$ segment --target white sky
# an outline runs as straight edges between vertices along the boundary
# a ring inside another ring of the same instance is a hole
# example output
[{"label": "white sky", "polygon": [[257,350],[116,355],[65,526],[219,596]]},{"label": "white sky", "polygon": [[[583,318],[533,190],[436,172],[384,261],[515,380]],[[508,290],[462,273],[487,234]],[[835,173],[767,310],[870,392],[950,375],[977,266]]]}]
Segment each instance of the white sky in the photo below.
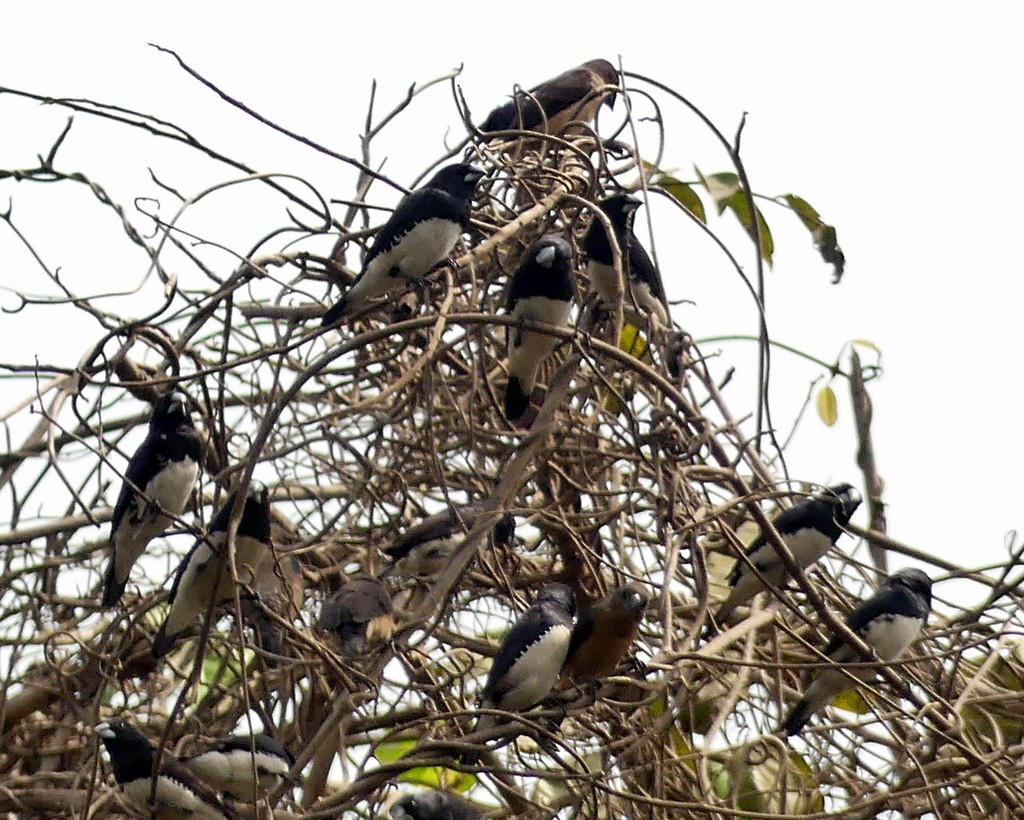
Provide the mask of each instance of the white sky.
[{"label": "white sky", "polygon": [[[1021,192],[1024,188],[1020,102],[1022,16],[1015,5],[920,3],[676,3],[356,4],[295,2],[269,5],[183,2],[160,8],[129,3],[31,5],[3,9],[0,85],[56,96],[88,97],[144,111],[187,128],[208,144],[257,168],[306,175],[326,196],[350,197],[352,175],[336,162],[323,160],[232,111],[146,42],[172,47],[200,73],[271,119],[341,152],[357,157],[371,78],[378,79],[380,111],[397,101],[409,86],[464,64],[460,84],[478,121],[518,82],[529,87],[591,57],[622,58],[627,69],[657,78],[689,97],[730,136],[747,110],[742,153],[755,190],[765,194],[800,193],[836,226],[848,261],[846,277],[837,288],[792,215],[768,208],[778,255],[769,276],[768,311],[772,336],[830,361],[850,338],[868,338],[884,351],[885,376],[870,386],[875,406],[875,445],[894,537],[968,565],[1002,558],[1004,532],[1022,526],[1024,424],[1020,408]],[[674,317],[697,337],[756,331],[756,313],[733,273],[702,237],[669,212],[655,212],[655,236],[670,298],[698,302],[674,309]],[[61,267],[82,293],[140,280],[145,269],[137,255],[113,265],[108,254],[125,240],[105,221],[82,225],[79,210],[54,211],[48,191],[0,182],[0,208],[12,197],[23,224],[45,229],[47,262]],[[92,173],[124,203],[153,190],[146,177],[147,164],[190,194],[225,171],[195,181],[145,139],[126,150],[111,131],[80,117],[60,156],[64,167]],[[400,117],[373,152],[392,178],[407,184],[442,151],[446,128],[459,126],[449,92],[441,86]],[[812,415],[787,459],[794,478],[861,482],[844,384],[836,381],[844,422],[828,431]],[[59,132],[65,113],[0,97],[0,168],[29,166]],[[91,338],[67,339],[35,315],[0,319],[1,361],[76,361]],[[690,180],[695,161],[705,171],[728,170],[728,159],[689,116],[668,108],[670,142],[664,164]],[[818,370],[776,353],[775,420],[785,433]],[[36,271],[0,224],[0,286],[34,283]],[[283,216],[236,214],[225,231],[241,253]],[[753,274],[751,251],[728,217],[709,221]],[[754,366],[752,347],[721,346],[729,361],[745,371]],[[744,414],[753,394],[741,379],[727,397],[736,415]],[[155,285],[139,297],[144,306],[157,297]]]}]

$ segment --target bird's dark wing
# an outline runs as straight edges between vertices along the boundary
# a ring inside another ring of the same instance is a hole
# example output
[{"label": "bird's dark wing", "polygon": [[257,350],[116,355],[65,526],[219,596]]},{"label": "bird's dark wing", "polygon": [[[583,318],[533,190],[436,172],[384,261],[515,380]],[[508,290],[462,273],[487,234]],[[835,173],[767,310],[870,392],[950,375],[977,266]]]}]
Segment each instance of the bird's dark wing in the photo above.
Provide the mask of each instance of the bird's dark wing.
[{"label": "bird's dark wing", "polygon": [[471,208],[471,202],[467,200],[463,201],[444,191],[432,188],[421,188],[412,192],[402,199],[391,216],[375,236],[373,244],[364,261],[360,275],[355,279],[356,283],[364,275],[371,261],[376,257],[392,249],[416,224],[431,219],[443,219],[458,223],[464,231],[468,228]]},{"label": "bird's dark wing", "polygon": [[168,755],[164,755],[160,766],[162,775],[171,778],[184,786],[194,793],[198,798],[223,815],[228,820],[241,820],[240,815],[222,801],[212,788],[195,775],[185,764]]},{"label": "bird's dark wing", "polygon": [[130,459],[125,474],[125,479],[120,490],[112,518],[112,532],[117,530],[137,494],[133,487],[137,487],[140,492],[144,491],[148,483],[158,471],[160,466],[157,456],[157,440],[160,436],[151,432],[146,438]]},{"label": "bird's dark wing", "polygon": [[589,607],[582,611],[575,624],[572,631],[567,655],[566,666],[570,663],[575,652],[590,638],[593,633],[595,625],[595,620],[593,610]]},{"label": "bird's dark wing", "polygon": [[523,614],[503,640],[493,661],[483,693],[485,697],[489,696],[522,654],[542,635],[555,624],[544,608],[534,605]]},{"label": "bird's dark wing", "polygon": [[660,273],[650,256],[634,234],[630,239],[629,258],[630,267],[633,278],[647,285],[651,293],[667,310],[668,305]]},{"label": "bird's dark wing", "polygon": [[[872,595],[858,604],[846,619],[846,625],[854,632],[860,635],[871,621],[883,615],[889,614],[921,617],[916,603],[908,593],[883,585]],[[846,644],[838,635],[832,639],[823,653],[830,656]]]}]

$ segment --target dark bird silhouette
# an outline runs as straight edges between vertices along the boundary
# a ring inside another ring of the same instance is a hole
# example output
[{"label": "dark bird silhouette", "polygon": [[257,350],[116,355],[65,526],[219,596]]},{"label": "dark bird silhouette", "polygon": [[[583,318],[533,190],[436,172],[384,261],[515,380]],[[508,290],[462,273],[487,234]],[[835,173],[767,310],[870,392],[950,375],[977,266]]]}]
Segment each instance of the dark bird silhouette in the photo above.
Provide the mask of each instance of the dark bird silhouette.
[{"label": "dark bird silhouette", "polygon": [[[129,803],[157,820],[240,820],[239,815],[221,801],[212,789],[177,759],[166,753],[159,755],[150,741],[136,728],[119,721],[107,721],[94,727],[109,755],[115,779]],[[159,772],[153,792],[153,771],[159,760]]]},{"label": "dark bird silhouette", "polygon": [[[456,509],[448,508],[428,517],[408,528],[393,540],[383,551],[395,563],[395,572],[406,577],[431,575],[439,571],[446,565],[456,546],[475,524],[480,514],[486,510],[485,502],[474,502]],[[515,518],[510,514],[505,514],[499,519],[492,532],[492,542],[496,545],[511,546],[515,533]]]},{"label": "dark bird silhouette", "polygon": [[563,674],[575,679],[599,679],[610,675],[625,657],[636,638],[649,601],[649,592],[643,585],[634,582],[617,589],[583,609],[578,618],[572,632]]},{"label": "dark bird silhouette", "polygon": [[423,280],[430,272],[447,259],[460,236],[469,229],[472,199],[475,187],[485,173],[469,164],[458,163],[443,167],[425,184],[402,199],[389,219],[376,235],[358,276],[349,289],[323,317],[323,325],[327,326],[370,309],[379,298],[403,292],[413,283]]},{"label": "dark bird silhouette", "polygon": [[391,820],[480,820],[484,815],[473,804],[452,793],[434,790],[427,790],[403,796],[392,806],[389,813]]},{"label": "dark bird silhouette", "polygon": [[393,616],[392,600],[379,580],[372,578],[357,578],[348,581],[333,595],[324,601],[320,613],[319,624],[321,628],[337,635],[343,652],[351,657],[366,652],[370,646],[385,643],[390,640],[395,628]]},{"label": "dark bird silhouette", "polygon": [[220,741],[206,751],[181,761],[214,789],[240,801],[253,803],[278,787],[285,779],[295,761],[293,756],[276,740],[264,734],[252,735],[235,735]]},{"label": "dark bird silhouette", "polygon": [[151,540],[164,532],[175,517],[183,513],[195,486],[203,459],[203,444],[189,413],[188,397],[181,390],[175,390],[158,400],[153,409],[146,438],[130,459],[113,514],[110,539],[112,552],[105,579],[102,605],[108,608],[116,605],[124,591],[132,568]]},{"label": "dark bird silhouette", "polygon": [[[846,619],[846,625],[864,641],[881,661],[888,662],[895,660],[918,638],[930,612],[932,583],[929,577],[919,569],[903,569],[889,576],[873,595],[859,603]],[[852,669],[830,668],[820,673],[808,687],[803,697],[782,723],[781,730],[788,736],[797,735],[815,713],[829,704],[835,696],[856,685],[854,681],[867,682],[876,677],[876,670],[869,668]],[[823,652],[836,665],[870,661],[839,637],[834,637]]]},{"label": "dark bird silhouette", "polygon": [[589,124],[594,120],[601,105],[605,104],[610,108],[614,108],[615,92],[619,82],[619,73],[608,60],[596,59],[587,62],[535,87],[528,92],[517,91],[511,100],[493,110],[479,128],[485,133],[507,130],[529,130],[552,134],[559,134],[573,121]]},{"label": "dark bird silhouette", "polygon": [[[515,712],[526,711],[548,696],[557,683],[569,649],[575,611],[575,598],[571,589],[562,583],[550,583],[541,589],[536,602],[519,618],[504,638],[492,663],[480,702],[481,708]],[[476,729],[481,732],[495,725],[494,715],[482,715]],[[467,760],[472,763],[476,756],[468,756]]]},{"label": "dark bird silhouette", "polygon": [[[235,587],[227,560],[227,532],[233,506],[239,490],[235,490],[212,519],[207,535],[199,538],[178,567],[169,597],[170,609],[154,640],[153,656],[160,659],[167,653],[184,630],[207,613],[211,607],[233,599]],[[248,487],[235,539],[235,564],[240,582],[250,583],[270,544],[270,509],[268,488],[259,481],[253,481]]]},{"label": "dark bird silhouette", "polygon": [[[822,558],[838,540],[862,500],[860,494],[850,484],[845,483],[827,487],[779,514],[772,523],[801,569],[806,569]],[[763,533],[744,551],[749,561],[738,560],[728,578],[732,591],[715,614],[715,622],[722,624],[738,606],[743,605],[766,588],[765,583],[779,590],[787,580],[786,570],[775,549]],[[750,564],[757,568],[759,575],[751,568]]]},{"label": "dark bird silhouette", "polygon": [[[611,223],[615,240],[620,252],[624,275],[622,295],[624,319],[638,328],[647,327],[648,317],[656,326],[667,326],[669,322],[669,309],[660,273],[645,249],[633,232],[634,213],[642,204],[640,200],[620,193],[597,203]],[[593,218],[584,239],[583,248],[588,260],[587,269],[591,287],[597,293],[604,309],[610,309],[615,305],[618,275],[614,266],[614,256],[608,233],[600,219]]]},{"label": "dark bird silhouette", "polygon": [[573,279],[573,253],[571,245],[560,235],[547,235],[537,240],[528,250],[525,260],[512,278],[505,310],[520,323],[507,329],[509,381],[506,390],[504,411],[509,422],[521,418],[527,410],[540,365],[553,352],[560,342],[557,337],[528,328],[526,323],[541,323],[563,328],[569,320],[575,289]]}]

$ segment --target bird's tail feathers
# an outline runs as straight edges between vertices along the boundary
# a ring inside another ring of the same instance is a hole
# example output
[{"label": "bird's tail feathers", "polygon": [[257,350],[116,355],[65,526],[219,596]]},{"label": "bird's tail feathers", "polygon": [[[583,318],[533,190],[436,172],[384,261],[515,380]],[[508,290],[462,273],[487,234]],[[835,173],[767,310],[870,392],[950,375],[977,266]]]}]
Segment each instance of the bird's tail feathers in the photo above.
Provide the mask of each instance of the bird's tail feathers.
[{"label": "bird's tail feathers", "polygon": [[523,386],[518,376],[510,375],[506,390],[505,397],[504,411],[506,418],[510,421],[515,421],[522,417],[526,412],[529,406],[530,399],[528,394],[524,391]]},{"label": "bird's tail feathers", "polygon": [[124,583],[117,582],[116,573],[116,561],[112,555],[105,579],[104,590],[101,605],[104,608],[109,609],[115,607],[118,603],[127,585],[127,578]]},{"label": "bird's tail feathers", "polygon": [[803,697],[798,703],[782,723],[780,728],[783,730],[788,738],[800,732],[815,712],[814,705],[807,697]]},{"label": "bird's tail feathers", "polygon": [[322,326],[327,327],[332,325],[346,318],[350,308],[348,300],[346,296],[342,296],[324,315],[322,319]]},{"label": "bird's tail feathers", "polygon": [[163,658],[170,650],[176,642],[178,635],[177,633],[169,635],[166,630],[166,622],[162,624],[154,638],[152,648],[152,654],[154,658],[159,659]]}]

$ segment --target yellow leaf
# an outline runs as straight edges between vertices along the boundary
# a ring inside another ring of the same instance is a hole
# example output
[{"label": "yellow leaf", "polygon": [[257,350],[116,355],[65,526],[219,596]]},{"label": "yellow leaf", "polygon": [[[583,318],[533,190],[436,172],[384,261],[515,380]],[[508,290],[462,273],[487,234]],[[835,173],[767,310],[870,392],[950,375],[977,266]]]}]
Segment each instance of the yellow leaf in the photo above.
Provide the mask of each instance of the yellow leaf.
[{"label": "yellow leaf", "polygon": [[628,323],[624,323],[621,330],[619,343],[620,349],[639,359],[642,358],[646,351],[648,346],[645,338],[638,328]]},{"label": "yellow leaf", "polygon": [[816,405],[819,417],[828,426],[832,426],[838,421],[838,411],[836,395],[830,386],[826,385],[817,393]]}]

